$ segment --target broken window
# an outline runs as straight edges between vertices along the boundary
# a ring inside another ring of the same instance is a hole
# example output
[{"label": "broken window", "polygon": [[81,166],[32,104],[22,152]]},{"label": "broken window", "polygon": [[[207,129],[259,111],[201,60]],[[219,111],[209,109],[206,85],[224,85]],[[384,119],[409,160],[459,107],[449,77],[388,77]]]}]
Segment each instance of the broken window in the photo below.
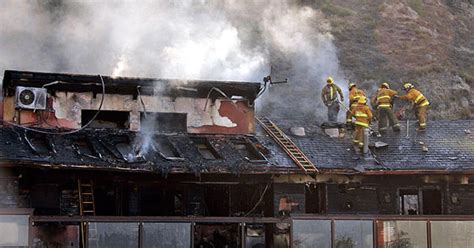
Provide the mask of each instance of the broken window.
[{"label": "broken window", "polygon": [[221,159],[221,157],[214,148],[209,142],[206,138],[203,138],[195,137],[193,138],[192,139],[193,143],[195,144],[200,154],[206,159],[210,160]]},{"label": "broken window", "polygon": [[[212,224],[200,223],[195,225],[194,230],[194,239],[195,247],[241,247],[241,240],[239,234],[239,225],[235,223],[233,224]],[[257,247],[255,246],[244,246],[247,247]]]},{"label": "broken window", "polygon": [[175,113],[153,112],[145,112],[147,113],[142,112],[140,118],[141,122],[141,132],[157,132],[166,133],[187,132],[187,113]]},{"label": "broken window", "polygon": [[[88,127],[95,128],[114,128],[129,129],[129,119],[130,113],[127,111],[100,111],[98,115],[92,122]],[[98,110],[82,110],[81,115],[81,120],[82,126],[86,125],[96,114]]]},{"label": "broken window", "polygon": [[254,145],[247,140],[245,139],[232,139],[231,141],[235,149],[237,149],[240,154],[247,160],[251,162],[265,162],[267,161],[265,157],[258,151]]},{"label": "broken window", "polygon": [[169,160],[181,160],[183,159],[176,149],[167,137],[156,137],[154,140],[154,144],[157,151],[160,155]]},{"label": "broken window", "polygon": [[415,215],[420,214],[419,211],[419,204],[418,191],[416,190],[400,190],[400,195],[399,193],[400,201],[400,213],[404,215]]}]

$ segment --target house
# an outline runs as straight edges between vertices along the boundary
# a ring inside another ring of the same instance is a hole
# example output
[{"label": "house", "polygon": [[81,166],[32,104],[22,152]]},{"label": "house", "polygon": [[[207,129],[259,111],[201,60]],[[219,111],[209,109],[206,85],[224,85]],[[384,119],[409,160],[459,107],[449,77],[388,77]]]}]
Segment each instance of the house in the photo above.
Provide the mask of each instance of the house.
[{"label": "house", "polygon": [[371,137],[370,156],[359,155],[354,152],[345,130],[306,121],[256,117],[255,101],[264,89],[259,82],[231,82],[132,78],[18,71],[5,71],[3,82],[2,121],[0,140],[0,246],[37,247],[352,247],[434,247],[471,247],[474,241],[474,186],[474,141],[472,120],[432,121],[427,133],[417,133],[413,125],[403,125],[401,133],[390,133],[381,137]]}]

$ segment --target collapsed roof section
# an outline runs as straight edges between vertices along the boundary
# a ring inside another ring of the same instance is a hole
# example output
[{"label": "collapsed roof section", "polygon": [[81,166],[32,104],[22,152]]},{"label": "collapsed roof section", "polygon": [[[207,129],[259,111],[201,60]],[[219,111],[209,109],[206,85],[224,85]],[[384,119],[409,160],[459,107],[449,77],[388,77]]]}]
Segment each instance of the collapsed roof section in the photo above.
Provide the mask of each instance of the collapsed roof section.
[{"label": "collapsed roof section", "polygon": [[69,135],[49,135],[37,133],[14,127],[2,127],[0,131],[0,150],[5,152],[0,153],[0,164],[4,166],[36,166],[50,168],[64,168],[137,171],[168,174],[169,173],[270,173],[274,171],[299,170],[293,163],[277,166],[277,158],[285,154],[270,153],[255,137],[243,135],[221,135],[165,134],[153,133],[142,134],[125,130],[113,129],[87,129],[82,132]]},{"label": "collapsed roof section", "polygon": [[[154,95],[158,94],[164,96],[176,97],[180,96],[185,97],[197,97],[204,98],[208,97],[219,98],[223,97],[219,91],[212,92],[212,89],[219,89],[223,93],[230,98],[235,97],[243,97],[253,104],[261,88],[261,84],[257,82],[223,81],[195,80],[162,79],[146,78],[116,77],[103,76],[107,94],[134,95],[136,100],[137,94],[148,95]],[[96,75],[69,74],[6,70],[3,79],[3,91],[5,96],[14,96],[16,86],[33,87],[42,87],[47,84],[49,84],[47,88],[49,92],[59,91],[74,92],[93,92],[98,94],[102,93],[101,79]],[[139,86],[140,92],[136,91]]]}]

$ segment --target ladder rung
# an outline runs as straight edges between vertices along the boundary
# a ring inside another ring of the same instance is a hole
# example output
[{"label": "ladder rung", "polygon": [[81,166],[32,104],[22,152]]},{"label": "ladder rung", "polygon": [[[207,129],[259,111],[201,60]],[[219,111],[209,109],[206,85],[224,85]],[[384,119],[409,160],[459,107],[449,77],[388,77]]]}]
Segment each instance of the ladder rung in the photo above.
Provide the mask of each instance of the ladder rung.
[{"label": "ladder rung", "polygon": [[84,212],[87,213],[85,212],[89,213],[93,213],[96,211],[92,210],[83,210],[83,212]]},{"label": "ladder rung", "polygon": [[88,201],[84,201],[81,203],[86,204],[92,204],[95,202]]},{"label": "ladder rung", "polygon": [[81,187],[90,187],[93,185],[89,184],[81,184]]}]

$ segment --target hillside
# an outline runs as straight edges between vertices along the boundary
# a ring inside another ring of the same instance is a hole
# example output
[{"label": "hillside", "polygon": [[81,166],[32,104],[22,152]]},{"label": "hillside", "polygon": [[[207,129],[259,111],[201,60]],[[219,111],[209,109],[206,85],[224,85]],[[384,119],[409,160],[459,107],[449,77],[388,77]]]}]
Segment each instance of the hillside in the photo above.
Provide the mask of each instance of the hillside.
[{"label": "hillside", "polygon": [[[377,85],[384,81],[391,82],[394,89],[401,90],[402,82],[412,82],[421,89],[431,102],[430,118],[445,119],[474,118],[474,37],[474,0],[395,0],[391,1],[371,0],[322,0],[310,1],[303,1],[304,5],[322,12],[329,23],[341,69],[348,80],[354,81],[370,93],[375,91]],[[322,105],[308,102],[310,109],[321,109]],[[279,62],[280,68],[284,68],[286,63]],[[280,71],[280,77],[285,76],[285,71]],[[342,81],[340,85],[346,87],[347,82]],[[280,91],[273,86],[273,92]],[[288,91],[281,86],[281,91]],[[308,115],[302,112],[298,115]],[[292,89],[292,93],[299,89]],[[278,108],[284,109],[285,105]],[[299,113],[293,113],[296,117]]]}]

